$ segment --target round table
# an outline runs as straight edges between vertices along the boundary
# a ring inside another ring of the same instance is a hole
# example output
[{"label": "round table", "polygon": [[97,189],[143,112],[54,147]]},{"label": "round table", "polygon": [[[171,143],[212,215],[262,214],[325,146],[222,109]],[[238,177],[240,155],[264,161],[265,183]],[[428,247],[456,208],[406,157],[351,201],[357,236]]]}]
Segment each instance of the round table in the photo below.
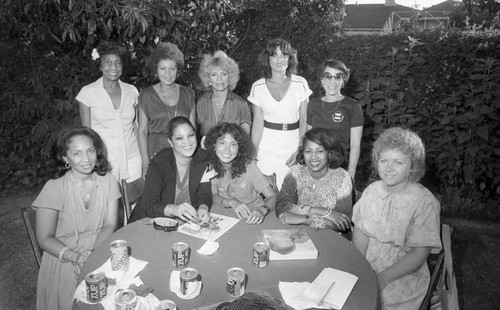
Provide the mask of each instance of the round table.
[{"label": "round table", "polygon": [[[248,225],[241,220],[217,240],[221,247],[211,256],[199,255],[196,250],[204,244],[205,240],[177,232],[166,232],[154,229],[152,225],[147,225],[137,222],[132,223],[120,229],[98,246],[88,258],[80,274],[78,282],[82,281],[85,275],[101,266],[110,256],[109,243],[114,240],[123,239],[127,241],[133,257],[150,262],[138,275],[146,285],[154,288],[153,294],[161,300],[166,299],[174,300],[180,310],[195,309],[214,309],[218,304],[232,299],[226,291],[226,271],[232,267],[239,267],[244,269],[248,275],[246,291],[265,291],[277,297],[281,298],[278,286],[279,281],[290,282],[312,282],[326,266],[351,273],[357,276],[358,280],[342,310],[370,310],[379,309],[380,299],[376,275],[369,264],[359,251],[345,238],[331,230],[324,229],[318,230],[307,227],[307,231],[319,252],[317,259],[302,260],[270,261],[266,268],[258,268],[252,265],[253,243],[260,241],[261,229],[277,229],[296,228],[296,226],[283,226],[273,213],[266,217],[264,222],[258,225]],[[191,258],[188,267],[196,268],[202,277],[203,287],[200,295],[193,300],[182,300],[169,290],[170,275],[173,270],[171,250],[172,244],[179,241],[187,242],[191,249]],[[213,208],[211,212],[236,217],[232,209]],[[76,309],[102,309],[101,305],[92,305],[78,302]]]}]

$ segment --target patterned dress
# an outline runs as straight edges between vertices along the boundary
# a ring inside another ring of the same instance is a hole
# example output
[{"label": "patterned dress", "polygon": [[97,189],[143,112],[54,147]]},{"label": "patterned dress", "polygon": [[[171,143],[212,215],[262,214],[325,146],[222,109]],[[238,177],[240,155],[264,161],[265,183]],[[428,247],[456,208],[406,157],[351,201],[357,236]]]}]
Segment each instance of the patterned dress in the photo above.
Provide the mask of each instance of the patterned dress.
[{"label": "patterned dress", "polygon": [[[308,209],[303,206],[320,207],[325,208],[325,214],[329,208],[345,214],[350,217],[352,213],[352,182],[348,172],[341,168],[331,169],[330,168],[326,180],[316,186],[312,186],[311,178],[307,166],[299,165],[293,165],[284,180],[283,185],[279,193],[277,203],[277,214],[288,212],[300,215],[308,215]],[[319,216],[312,215],[308,218],[306,223],[310,226],[316,228],[329,228],[339,230],[333,223]]]},{"label": "patterned dress", "polygon": [[[392,266],[400,260],[409,252],[411,247],[431,247],[431,253],[439,253],[441,248],[440,235],[440,207],[439,203],[432,193],[420,184],[416,184],[415,189],[403,194],[391,194],[385,188],[382,181],[377,181],[365,189],[362,196],[354,207],[352,220],[358,229],[368,236],[368,246],[366,254],[366,258],[377,274]],[[430,278],[428,266],[425,262],[418,270],[388,284],[382,292],[382,298],[384,309],[418,309],[426,293]]]}]

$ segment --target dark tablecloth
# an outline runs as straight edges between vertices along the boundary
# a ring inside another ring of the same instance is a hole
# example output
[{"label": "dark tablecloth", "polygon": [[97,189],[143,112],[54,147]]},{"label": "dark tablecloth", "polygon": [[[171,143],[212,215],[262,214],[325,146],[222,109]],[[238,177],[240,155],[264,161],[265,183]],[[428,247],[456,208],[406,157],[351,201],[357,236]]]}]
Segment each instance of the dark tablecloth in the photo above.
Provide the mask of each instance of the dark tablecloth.
[{"label": "dark tablecloth", "polygon": [[[252,245],[259,240],[262,229],[276,229],[297,228],[297,226],[283,226],[271,213],[261,225],[248,225],[240,221],[216,241],[221,245],[213,256],[200,255],[196,252],[206,241],[177,232],[165,232],[154,229],[152,225],[146,225],[136,222],[128,225],[117,231],[107,240],[97,247],[89,257],[81,272],[78,284],[85,275],[101,266],[110,256],[109,244],[112,240],[123,239],[127,241],[133,257],[150,262],[139,274],[145,284],[154,288],[153,294],[161,300],[170,299],[176,302],[179,310],[198,309],[212,309],[224,301],[232,300],[226,291],[226,271],[232,267],[244,268],[248,276],[247,291],[266,291],[277,297],[281,298],[278,286],[279,281],[292,282],[312,282],[325,267],[329,267],[345,271],[355,275],[359,278],[342,310],[373,310],[378,308],[379,300],[377,278],[367,261],[355,247],[345,238],[333,231],[306,228],[319,253],[318,259],[285,261],[270,261],[266,268],[258,268],[252,265]],[[202,278],[203,286],[201,294],[193,300],[182,300],[169,290],[169,280],[171,272],[176,269],[172,266],[171,249],[172,244],[178,241],[187,242],[191,249],[191,259],[188,267],[197,268]],[[75,309],[102,309],[101,305],[91,305],[77,302]],[[214,208],[212,212],[236,217],[232,210]]]}]

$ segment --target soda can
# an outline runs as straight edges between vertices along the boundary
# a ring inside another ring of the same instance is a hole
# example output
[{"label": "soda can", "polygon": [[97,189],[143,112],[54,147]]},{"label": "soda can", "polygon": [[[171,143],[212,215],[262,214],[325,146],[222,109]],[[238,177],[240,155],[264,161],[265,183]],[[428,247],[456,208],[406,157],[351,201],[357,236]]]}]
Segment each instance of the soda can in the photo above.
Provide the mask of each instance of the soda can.
[{"label": "soda can", "polygon": [[187,267],[190,259],[190,250],[188,244],[184,242],[177,242],[172,245],[172,261],[173,267],[178,268],[182,268]]},{"label": "soda can", "polygon": [[180,292],[184,295],[188,295],[193,293],[196,292],[198,286],[200,281],[198,275],[199,277],[199,274],[197,270],[193,268],[187,268],[183,270],[182,270],[180,274]]},{"label": "soda can", "polygon": [[258,242],[253,245],[253,265],[257,267],[262,268],[267,266],[269,261],[269,256],[270,252],[269,247],[265,242]]},{"label": "soda can", "polygon": [[87,301],[94,303],[102,301],[105,296],[106,298],[108,286],[108,280],[104,273],[90,273],[85,276]]},{"label": "soda can", "polygon": [[244,294],[245,290],[245,271],[241,268],[237,267],[233,267],[233,268],[228,269],[227,274],[226,286],[228,294],[232,296],[233,297],[239,297]]},{"label": "soda can", "polygon": [[115,294],[115,309],[118,310],[135,310],[137,306],[138,302],[138,299],[135,291],[131,289],[119,289]]},{"label": "soda can", "polygon": [[113,272],[118,270],[123,271],[127,270],[128,266],[129,258],[127,241],[123,240],[115,240],[110,243],[111,259],[111,264]]}]

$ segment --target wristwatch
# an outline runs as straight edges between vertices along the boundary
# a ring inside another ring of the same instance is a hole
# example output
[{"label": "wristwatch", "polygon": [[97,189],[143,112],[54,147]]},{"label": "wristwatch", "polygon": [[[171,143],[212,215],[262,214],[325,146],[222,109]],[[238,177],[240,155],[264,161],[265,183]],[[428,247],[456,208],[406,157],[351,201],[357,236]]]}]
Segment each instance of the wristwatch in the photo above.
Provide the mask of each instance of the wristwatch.
[{"label": "wristwatch", "polygon": [[271,210],[270,207],[266,206],[268,205],[264,205],[260,208],[264,208],[266,211],[264,215],[265,216],[269,214]]}]

